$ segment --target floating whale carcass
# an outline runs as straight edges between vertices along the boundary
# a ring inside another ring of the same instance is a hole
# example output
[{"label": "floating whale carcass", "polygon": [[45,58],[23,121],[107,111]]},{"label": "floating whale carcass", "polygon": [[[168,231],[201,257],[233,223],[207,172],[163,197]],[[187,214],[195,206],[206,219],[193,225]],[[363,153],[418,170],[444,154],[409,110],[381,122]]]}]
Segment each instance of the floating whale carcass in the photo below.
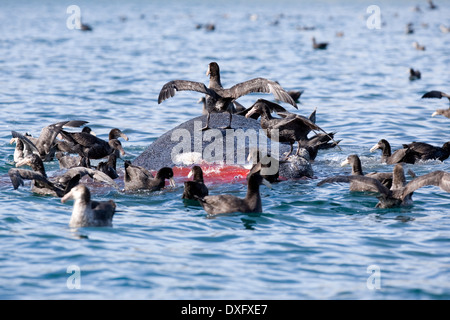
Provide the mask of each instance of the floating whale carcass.
[{"label": "floating whale carcass", "polygon": [[[133,161],[133,165],[141,166],[149,170],[157,170],[163,167],[174,167],[189,168],[195,164],[203,166],[212,166],[223,169],[236,168],[245,169],[248,173],[249,165],[247,159],[250,152],[256,148],[261,152],[268,153],[276,159],[280,159],[284,153],[288,153],[291,147],[287,144],[279,143],[268,138],[257,120],[234,114],[232,121],[232,129],[221,129],[228,125],[228,115],[224,113],[211,114],[210,124],[213,129],[202,131],[203,124],[206,120],[206,116],[199,116],[183,123],[162,135],[156,140],[140,155]],[[290,157],[288,162],[283,161],[279,163],[280,178],[291,179],[313,176],[313,170],[306,156]],[[277,166],[268,165],[275,170]]]}]

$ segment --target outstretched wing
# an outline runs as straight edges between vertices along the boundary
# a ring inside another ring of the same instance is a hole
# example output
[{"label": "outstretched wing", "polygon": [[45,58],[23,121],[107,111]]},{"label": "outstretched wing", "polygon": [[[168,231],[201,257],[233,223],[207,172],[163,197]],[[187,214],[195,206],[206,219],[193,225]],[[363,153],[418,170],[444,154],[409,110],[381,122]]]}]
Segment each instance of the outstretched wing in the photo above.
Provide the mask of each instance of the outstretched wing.
[{"label": "outstretched wing", "polygon": [[75,128],[76,127],[80,127],[90,122],[86,121],[76,120],[72,120],[67,122],[62,126],[65,127],[71,127]]},{"label": "outstretched wing", "polygon": [[436,171],[420,176],[414,179],[407,184],[403,190],[402,195],[402,199],[416,190],[422,187],[431,185],[432,186],[437,186],[446,192],[450,192],[450,173],[442,171]]},{"label": "outstretched wing", "polygon": [[98,181],[107,183],[111,185],[117,189],[119,188],[115,181],[111,179],[108,175],[98,170],[84,167],[75,167],[68,170],[63,174],[57,177],[56,181],[64,185],[67,185],[71,179],[78,175],[81,177],[88,175],[92,178]]},{"label": "outstretched wing", "polygon": [[78,144],[85,147],[90,147],[97,144],[107,144],[108,142],[89,133],[85,132],[69,132],[62,130],[61,129],[60,133],[63,139],[73,144],[73,145],[77,145]]},{"label": "outstretched wing", "polygon": [[165,84],[162,88],[159,94],[158,100],[158,104],[165,100],[174,96],[177,91],[194,91],[210,95],[215,95],[214,91],[208,88],[203,83],[185,80],[174,80]]},{"label": "outstretched wing", "polygon": [[89,122],[86,121],[72,120],[70,121],[64,121],[52,124],[47,126],[42,129],[39,137],[36,143],[36,147],[41,151],[41,155],[47,155],[50,151],[53,146],[54,146],[54,142],[58,134],[59,134],[63,127],[79,127]]},{"label": "outstretched wing", "polygon": [[265,93],[272,93],[276,100],[282,101],[290,104],[298,109],[296,102],[292,98],[279,84],[274,81],[269,80],[264,78],[256,78],[235,85],[229,89],[223,90],[222,96],[226,98],[232,98],[236,99],[247,94],[252,93],[260,92]]},{"label": "outstretched wing", "polygon": [[382,194],[386,196],[390,196],[392,194],[391,191],[384,186],[376,179],[364,176],[359,176],[354,175],[350,176],[335,176],[327,178],[319,182],[316,186],[321,186],[327,183],[358,183],[358,189],[363,192],[374,192]]},{"label": "outstretched wing", "polygon": [[422,98],[436,98],[441,99],[442,97],[446,97],[450,99],[450,95],[447,94],[443,92],[439,91],[437,91],[433,90],[433,91],[428,92],[423,95]]},{"label": "outstretched wing", "polygon": [[322,130],[321,128],[306,118],[298,115],[294,116],[292,116],[280,119],[273,127],[273,129],[276,129],[284,127],[290,124],[294,124],[295,123],[296,125],[305,126],[312,130]]},{"label": "outstretched wing", "polygon": [[15,190],[16,189],[21,185],[25,185],[23,180],[36,180],[41,181],[47,184],[52,185],[45,176],[40,173],[31,170],[13,168],[9,169],[8,174]]},{"label": "outstretched wing", "polygon": [[15,131],[11,131],[13,138],[17,138],[18,139],[23,143],[27,150],[29,150],[34,153],[39,154],[39,151],[34,143],[29,139],[25,136]]}]

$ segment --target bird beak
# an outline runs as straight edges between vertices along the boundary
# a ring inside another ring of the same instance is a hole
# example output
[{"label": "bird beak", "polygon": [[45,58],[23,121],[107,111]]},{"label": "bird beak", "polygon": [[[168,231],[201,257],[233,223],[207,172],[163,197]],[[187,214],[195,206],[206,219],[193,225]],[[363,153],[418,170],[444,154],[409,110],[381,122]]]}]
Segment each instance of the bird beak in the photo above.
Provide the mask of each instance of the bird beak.
[{"label": "bird beak", "polygon": [[272,189],[272,186],[270,182],[263,178],[262,183],[269,188]]},{"label": "bird beak", "polygon": [[64,195],[61,199],[61,203],[64,203],[69,200],[72,199],[72,191],[70,191],[70,192]]},{"label": "bird beak", "polygon": [[343,162],[341,162],[340,166],[342,167],[348,165],[349,163],[348,159],[344,160]]},{"label": "bird beak", "polygon": [[193,175],[193,171],[191,170],[188,175],[187,178],[191,178]]},{"label": "bird beak", "polygon": [[13,138],[10,140],[10,144],[17,143],[17,138]]},{"label": "bird beak", "polygon": [[176,187],[176,184],[173,178],[169,178],[169,182],[171,187]]},{"label": "bird beak", "polygon": [[129,139],[126,134],[122,133],[120,135],[124,140],[128,141]]},{"label": "bird beak", "polygon": [[370,152],[373,152],[381,147],[379,145],[377,142],[377,144],[373,146],[370,150]]},{"label": "bird beak", "polygon": [[206,72],[207,77],[209,74],[210,76],[210,68],[209,64]]},{"label": "bird beak", "polygon": [[249,118],[251,116],[255,113],[257,112],[253,109],[252,109],[244,116],[247,118]]},{"label": "bird beak", "polygon": [[91,135],[96,136],[96,133],[95,132],[91,130],[90,133]]},{"label": "bird beak", "polygon": [[436,112],[434,112],[431,116],[432,117],[434,117],[439,114]]}]

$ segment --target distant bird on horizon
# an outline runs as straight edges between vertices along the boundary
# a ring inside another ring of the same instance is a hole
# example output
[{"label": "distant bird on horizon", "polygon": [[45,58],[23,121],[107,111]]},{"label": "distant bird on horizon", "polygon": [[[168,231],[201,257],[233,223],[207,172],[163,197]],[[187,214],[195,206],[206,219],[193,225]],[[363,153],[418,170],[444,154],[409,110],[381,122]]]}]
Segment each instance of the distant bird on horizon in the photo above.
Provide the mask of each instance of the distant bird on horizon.
[{"label": "distant bird on horizon", "polygon": [[409,79],[409,80],[413,81],[414,80],[421,79],[421,72],[418,70],[414,70],[413,68],[409,68],[409,74],[410,72]]},{"label": "distant bird on horizon", "polygon": [[427,1],[429,5],[429,9],[433,10],[436,9],[437,9],[437,7],[433,2],[432,0],[427,0]]},{"label": "distant bird on horizon", "polygon": [[421,51],[425,51],[425,46],[421,45],[416,41],[414,41],[413,44],[412,44],[415,49]]},{"label": "distant bird on horizon", "polygon": [[315,37],[312,37],[313,50],[314,49],[324,50],[327,49],[328,44],[330,43],[327,42],[317,43]]},{"label": "distant bird on horizon", "polygon": [[446,25],[441,24],[440,27],[441,32],[444,33],[450,33],[450,27],[444,26]]},{"label": "distant bird on horizon", "polygon": [[408,23],[406,26],[405,33],[408,34],[413,34],[414,32],[413,25],[412,23]]}]

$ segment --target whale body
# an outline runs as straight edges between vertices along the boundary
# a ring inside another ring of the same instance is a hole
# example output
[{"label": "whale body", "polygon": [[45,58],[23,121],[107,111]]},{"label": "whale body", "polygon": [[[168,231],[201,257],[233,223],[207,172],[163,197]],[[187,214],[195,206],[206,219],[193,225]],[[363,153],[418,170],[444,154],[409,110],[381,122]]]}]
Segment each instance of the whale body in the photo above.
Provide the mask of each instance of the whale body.
[{"label": "whale body", "polygon": [[[223,129],[228,123],[228,113],[213,113],[210,118],[210,129],[205,131],[200,130],[206,122],[206,116],[200,116],[187,121],[170,130],[162,135],[156,140],[141,154],[131,164],[141,166],[149,170],[157,170],[163,167],[190,167],[195,164],[200,165],[237,166],[251,168],[251,164],[247,160],[249,154],[255,147],[277,159],[283,158],[283,154],[289,152],[290,148],[289,144],[279,143],[267,137],[258,120],[234,114],[232,118],[231,129]],[[280,176],[288,179],[292,178],[313,177],[313,171],[310,163],[305,157],[291,156],[288,162],[280,162]]]}]

